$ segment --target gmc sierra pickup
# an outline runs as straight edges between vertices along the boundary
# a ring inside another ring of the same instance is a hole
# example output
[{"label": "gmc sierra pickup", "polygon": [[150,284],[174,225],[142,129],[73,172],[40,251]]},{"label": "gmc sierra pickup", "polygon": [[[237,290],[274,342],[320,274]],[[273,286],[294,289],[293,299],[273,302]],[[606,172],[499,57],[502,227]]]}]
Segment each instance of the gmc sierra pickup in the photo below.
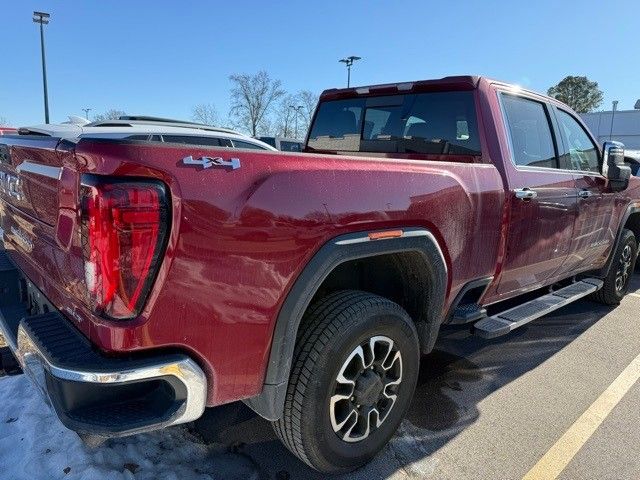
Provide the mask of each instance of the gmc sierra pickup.
[{"label": "gmc sierra pickup", "polygon": [[558,101],[516,87],[480,77],[464,76],[425,81],[325,91],[320,99],[303,153],[268,152],[138,140],[83,137],[73,140],[33,134],[3,136],[0,142],[0,211],[5,250],[0,257],[0,324],[5,340],[22,366],[44,393],[64,425],[82,434],[103,437],[126,435],[195,420],[207,408],[240,399],[273,424],[277,435],[294,454],[315,469],[326,472],[349,471],[370,460],[394,434],[411,401],[422,355],[432,350],[442,324],[468,324],[477,335],[491,338],[506,333],[584,296],[612,306],[624,297],[636,262],[640,232],[640,179],[631,177],[621,144],[606,142],[601,150],[577,115]]}]

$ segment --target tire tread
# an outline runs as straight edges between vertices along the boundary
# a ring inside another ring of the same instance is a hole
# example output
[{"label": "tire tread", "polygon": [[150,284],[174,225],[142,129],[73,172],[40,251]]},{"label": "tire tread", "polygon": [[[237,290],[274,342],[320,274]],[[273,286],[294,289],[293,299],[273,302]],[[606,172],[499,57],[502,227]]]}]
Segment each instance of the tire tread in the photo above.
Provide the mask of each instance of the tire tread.
[{"label": "tire tread", "polygon": [[276,435],[292,453],[313,468],[317,468],[310,459],[305,447],[302,437],[303,404],[308,384],[312,380],[314,366],[321,358],[322,352],[331,341],[352,322],[357,322],[359,314],[364,310],[382,304],[398,310],[400,314],[407,315],[401,307],[388,299],[365,292],[353,290],[346,290],[333,293],[321,299],[310,307],[303,317],[299,331],[299,335],[294,352],[290,377],[285,400],[284,412],[280,419],[272,422]]}]

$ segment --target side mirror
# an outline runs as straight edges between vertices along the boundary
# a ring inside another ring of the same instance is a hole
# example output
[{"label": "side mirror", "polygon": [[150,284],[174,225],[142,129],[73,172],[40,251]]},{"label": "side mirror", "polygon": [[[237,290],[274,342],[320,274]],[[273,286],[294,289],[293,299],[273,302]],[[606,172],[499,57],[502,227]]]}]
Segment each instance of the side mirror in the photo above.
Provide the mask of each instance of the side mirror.
[{"label": "side mirror", "polygon": [[621,142],[607,141],[603,145],[603,155],[602,174],[607,180],[612,191],[623,191],[628,187],[631,174],[631,168],[625,164],[624,157],[624,146]]}]

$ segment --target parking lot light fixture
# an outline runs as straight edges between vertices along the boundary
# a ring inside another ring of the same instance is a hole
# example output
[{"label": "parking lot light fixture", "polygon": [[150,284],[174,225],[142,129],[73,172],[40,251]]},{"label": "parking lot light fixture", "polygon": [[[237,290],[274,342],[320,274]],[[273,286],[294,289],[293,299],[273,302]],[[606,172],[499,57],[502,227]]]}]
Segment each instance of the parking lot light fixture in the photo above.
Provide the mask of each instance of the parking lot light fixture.
[{"label": "parking lot light fixture", "polygon": [[49,116],[48,93],[47,87],[46,64],[45,57],[44,34],[43,26],[49,23],[50,14],[43,12],[33,11],[33,22],[40,24],[41,55],[43,80],[44,99],[45,119],[45,123],[49,124]]},{"label": "parking lot light fixture", "polygon": [[610,128],[610,132],[609,139],[611,142],[612,138],[614,121],[614,120],[617,109],[618,104],[618,100],[614,100],[612,103],[612,114]]},{"label": "parking lot light fixture", "polygon": [[355,56],[350,56],[339,60],[339,62],[344,63],[346,64],[348,74],[347,83],[347,88],[351,87],[350,86],[350,76],[351,68],[354,62],[362,59],[361,57]]},{"label": "parking lot light fixture", "polygon": [[301,105],[296,106],[292,105],[289,105],[289,108],[293,109],[295,112],[295,138],[298,139],[298,118],[300,114],[301,109],[305,108]]}]

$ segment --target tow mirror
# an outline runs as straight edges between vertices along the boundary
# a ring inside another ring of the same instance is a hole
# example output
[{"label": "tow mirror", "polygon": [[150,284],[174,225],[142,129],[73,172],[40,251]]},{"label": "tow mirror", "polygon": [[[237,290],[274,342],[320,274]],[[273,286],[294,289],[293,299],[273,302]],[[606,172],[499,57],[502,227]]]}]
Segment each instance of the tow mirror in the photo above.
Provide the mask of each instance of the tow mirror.
[{"label": "tow mirror", "polygon": [[609,182],[610,187],[612,191],[620,191],[624,190],[628,187],[631,174],[631,169],[624,161],[624,146],[621,142],[607,141],[603,145],[603,155],[602,174]]}]

